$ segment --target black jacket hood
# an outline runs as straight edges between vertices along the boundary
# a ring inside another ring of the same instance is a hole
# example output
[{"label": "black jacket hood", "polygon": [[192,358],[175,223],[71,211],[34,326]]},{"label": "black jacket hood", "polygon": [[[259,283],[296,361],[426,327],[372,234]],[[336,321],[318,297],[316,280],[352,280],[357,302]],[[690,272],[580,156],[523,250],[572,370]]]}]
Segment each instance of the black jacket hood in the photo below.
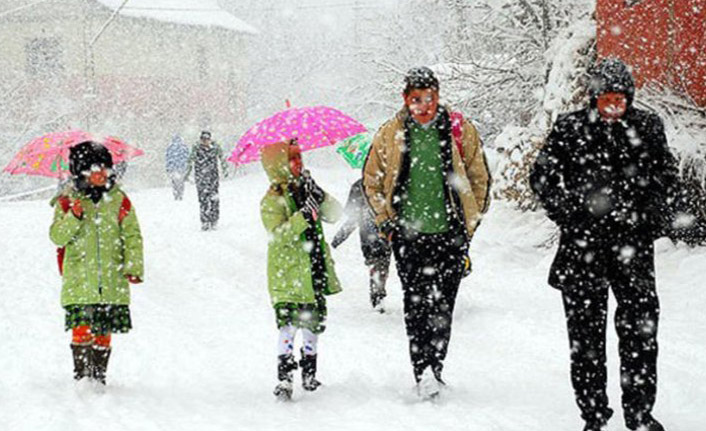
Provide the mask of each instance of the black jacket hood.
[{"label": "black jacket hood", "polygon": [[626,95],[628,108],[632,106],[635,92],[635,85],[633,77],[627,65],[620,60],[615,58],[606,58],[593,68],[589,85],[589,92],[591,100],[591,106],[596,108],[597,99],[599,95],[612,92],[621,93]]}]

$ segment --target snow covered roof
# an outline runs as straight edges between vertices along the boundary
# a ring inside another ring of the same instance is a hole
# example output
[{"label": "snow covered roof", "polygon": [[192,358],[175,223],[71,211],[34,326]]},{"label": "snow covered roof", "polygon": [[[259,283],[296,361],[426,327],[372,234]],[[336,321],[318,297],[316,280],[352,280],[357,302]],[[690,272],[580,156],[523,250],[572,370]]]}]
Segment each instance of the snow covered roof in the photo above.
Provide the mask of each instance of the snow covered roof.
[{"label": "snow covered roof", "polygon": [[[202,26],[216,26],[244,33],[259,33],[256,29],[223,9],[219,6],[217,0],[128,0],[120,12],[122,16],[141,17],[179,24]],[[119,9],[124,0],[95,0],[113,10]]]}]

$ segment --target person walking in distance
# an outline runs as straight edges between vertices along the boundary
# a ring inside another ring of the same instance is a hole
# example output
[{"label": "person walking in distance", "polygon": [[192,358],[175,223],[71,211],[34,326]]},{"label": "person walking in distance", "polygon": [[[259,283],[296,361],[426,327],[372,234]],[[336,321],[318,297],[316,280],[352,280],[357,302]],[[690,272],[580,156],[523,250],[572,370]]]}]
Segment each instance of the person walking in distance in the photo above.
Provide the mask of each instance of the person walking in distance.
[{"label": "person walking in distance", "polygon": [[182,200],[184,191],[185,174],[187,170],[189,158],[189,149],[180,135],[175,135],[167,147],[165,152],[166,172],[170,180],[175,200]]},{"label": "person walking in distance", "polygon": [[211,132],[203,131],[200,137],[200,142],[195,144],[191,149],[185,178],[188,178],[193,168],[200,209],[200,218],[203,231],[213,230],[217,228],[220,212],[219,188],[220,182],[220,172],[227,178],[227,166],[220,145],[211,139]]}]

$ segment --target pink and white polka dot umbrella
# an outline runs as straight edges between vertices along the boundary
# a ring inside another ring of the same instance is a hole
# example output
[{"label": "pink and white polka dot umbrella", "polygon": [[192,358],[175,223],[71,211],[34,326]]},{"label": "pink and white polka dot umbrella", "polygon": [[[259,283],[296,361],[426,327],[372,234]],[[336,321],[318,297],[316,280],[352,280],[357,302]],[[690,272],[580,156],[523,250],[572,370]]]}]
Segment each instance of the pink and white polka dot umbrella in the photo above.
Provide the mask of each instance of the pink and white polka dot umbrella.
[{"label": "pink and white polka dot umbrella", "polygon": [[291,108],[278,113],[259,122],[249,129],[239,140],[234,150],[228,160],[235,164],[244,164],[259,160],[260,156],[260,149],[267,145],[296,138],[302,151],[328,146],[346,138],[367,131],[363,125],[337,109],[324,106],[314,106],[299,108]]}]

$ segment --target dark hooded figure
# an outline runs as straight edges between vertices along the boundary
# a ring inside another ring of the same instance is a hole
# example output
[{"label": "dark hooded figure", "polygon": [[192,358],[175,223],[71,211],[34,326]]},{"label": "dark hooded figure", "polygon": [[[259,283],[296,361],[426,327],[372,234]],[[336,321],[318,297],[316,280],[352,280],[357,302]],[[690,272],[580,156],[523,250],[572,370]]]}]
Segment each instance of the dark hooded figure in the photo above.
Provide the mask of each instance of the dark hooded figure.
[{"label": "dark hooded figure", "polygon": [[603,431],[613,412],[608,406],[605,344],[608,296],[611,289],[618,303],[614,321],[619,340],[622,398],[625,423],[630,430],[660,431],[664,429],[651,414],[656,399],[659,305],[655,282],[653,240],[666,234],[671,222],[678,178],[675,160],[668,148],[662,120],[656,115],[633,107],[634,83],[628,68],[620,60],[608,59],[601,62],[593,72],[590,87],[591,102],[589,107],[558,118],[531,171],[531,185],[550,218],[559,226],[561,233],[558,250],[550,270],[549,283],[562,292],[571,350],[571,378],[582,417],[586,422],[585,431]]},{"label": "dark hooded figure", "polygon": [[375,222],[373,213],[365,198],[361,179],[358,179],[351,187],[344,211],[347,220],[333,238],[331,245],[335,248],[344,242],[357,227],[359,230],[361,250],[370,272],[370,299],[373,309],[381,313],[385,312],[383,299],[387,296],[385,287],[388,276],[391,257],[391,249],[388,242],[381,238]]}]

